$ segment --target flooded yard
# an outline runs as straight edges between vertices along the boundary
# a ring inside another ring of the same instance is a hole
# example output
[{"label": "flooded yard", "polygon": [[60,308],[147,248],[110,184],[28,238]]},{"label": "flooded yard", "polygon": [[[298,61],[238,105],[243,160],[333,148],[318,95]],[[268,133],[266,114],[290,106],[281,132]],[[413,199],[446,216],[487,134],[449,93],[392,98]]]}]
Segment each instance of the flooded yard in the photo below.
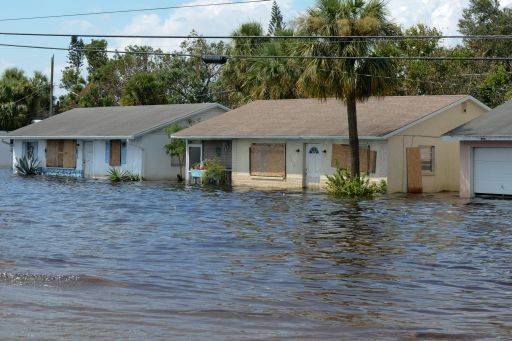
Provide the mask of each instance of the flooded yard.
[{"label": "flooded yard", "polygon": [[478,200],[468,204],[452,194],[416,196],[392,196],[373,201],[354,203],[333,200],[320,193],[261,192],[248,190],[218,191],[158,183],[112,185],[108,182],[16,177],[4,169],[0,174],[0,338],[29,337],[177,338],[214,339],[325,338],[460,337],[464,338],[506,336],[512,332],[512,205],[510,201]]}]

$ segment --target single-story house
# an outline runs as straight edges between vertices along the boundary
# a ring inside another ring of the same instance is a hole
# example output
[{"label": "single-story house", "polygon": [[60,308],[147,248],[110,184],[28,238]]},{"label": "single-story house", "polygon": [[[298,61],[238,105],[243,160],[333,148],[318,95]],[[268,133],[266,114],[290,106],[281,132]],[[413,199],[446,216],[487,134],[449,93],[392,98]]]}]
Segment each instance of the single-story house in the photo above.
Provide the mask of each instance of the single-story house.
[{"label": "single-story house", "polygon": [[460,197],[465,198],[470,198],[480,194],[503,195],[512,195],[512,100],[499,106],[485,114],[445,134],[446,140],[460,142]]},{"label": "single-story house", "polygon": [[180,171],[178,162],[165,153],[164,146],[169,140],[164,128],[176,123],[186,127],[226,112],[228,108],[216,103],[197,104],[101,107],[91,108],[76,108],[8,133],[4,138],[12,140],[13,146],[12,158],[14,165],[21,156],[33,155],[39,160],[43,174],[99,178],[106,177],[110,168],[115,167],[137,174],[148,180],[175,180]]},{"label": "single-story house", "polygon": [[[326,176],[332,174],[338,166],[347,168],[350,164],[346,107],[340,100],[295,99],[291,100],[262,100],[253,102],[176,133],[173,137],[187,140],[187,169],[189,178],[193,166],[215,157],[219,159],[231,173],[231,181],[234,186],[241,185],[272,188],[290,189],[323,187],[327,180]],[[443,96],[392,96],[381,98],[373,98],[358,104],[358,129],[361,146],[361,170],[375,180],[383,179],[387,181],[389,192],[420,192],[457,191],[459,187],[459,144],[455,141],[445,141],[440,138],[443,134],[491,110],[475,98],[465,95],[447,95]]]}]

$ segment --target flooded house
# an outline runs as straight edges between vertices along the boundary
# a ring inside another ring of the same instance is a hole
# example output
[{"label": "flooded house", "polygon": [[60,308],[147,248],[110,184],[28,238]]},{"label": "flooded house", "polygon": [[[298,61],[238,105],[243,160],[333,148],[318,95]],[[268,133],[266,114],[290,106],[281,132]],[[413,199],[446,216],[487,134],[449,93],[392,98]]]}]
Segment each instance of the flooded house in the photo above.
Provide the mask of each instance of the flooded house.
[{"label": "flooded house", "polygon": [[[187,176],[190,180],[195,174],[195,165],[200,164],[211,158],[218,158],[228,171],[233,185],[284,189],[321,188],[325,186],[328,175],[333,174],[337,167],[346,168],[350,166],[350,154],[346,108],[342,101],[331,99],[323,101],[316,99],[294,99],[290,100],[262,100],[253,102],[178,132],[173,137],[187,140]],[[358,104],[358,130],[360,141],[360,151],[361,171],[375,181],[386,180],[389,192],[424,192],[457,191],[459,187],[459,144],[455,141],[445,141],[440,137],[445,133],[484,114],[490,109],[475,98],[465,95],[444,95],[440,96],[392,96],[381,98],[373,98]]]},{"label": "flooded house", "polygon": [[40,163],[41,174],[81,177],[102,178],[107,176],[110,168],[115,167],[141,176],[147,180],[174,180],[180,172],[179,164],[165,152],[164,146],[169,140],[164,128],[177,122],[184,128],[226,112],[228,108],[216,103],[198,104],[100,107],[90,108],[76,108],[6,134],[3,139],[12,141],[13,148],[12,157],[14,165],[21,156],[29,156],[37,159]]}]

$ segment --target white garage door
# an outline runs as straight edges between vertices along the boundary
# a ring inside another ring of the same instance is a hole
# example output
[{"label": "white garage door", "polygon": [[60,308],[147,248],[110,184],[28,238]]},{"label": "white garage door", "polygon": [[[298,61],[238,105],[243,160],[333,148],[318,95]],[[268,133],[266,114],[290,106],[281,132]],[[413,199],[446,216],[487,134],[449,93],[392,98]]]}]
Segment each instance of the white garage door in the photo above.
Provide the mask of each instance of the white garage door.
[{"label": "white garage door", "polygon": [[512,148],[474,148],[474,174],[473,178],[474,192],[477,194],[495,194],[512,195]]}]

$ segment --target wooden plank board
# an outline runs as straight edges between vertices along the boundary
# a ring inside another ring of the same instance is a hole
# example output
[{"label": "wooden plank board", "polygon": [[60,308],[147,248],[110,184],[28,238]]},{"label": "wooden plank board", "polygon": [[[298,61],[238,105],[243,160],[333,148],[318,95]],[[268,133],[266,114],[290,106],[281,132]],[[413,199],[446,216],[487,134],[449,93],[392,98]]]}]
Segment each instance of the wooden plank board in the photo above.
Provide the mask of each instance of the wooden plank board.
[{"label": "wooden plank board", "polygon": [[[344,169],[349,169],[351,165],[351,161],[350,148],[348,145],[334,144],[332,146],[332,150],[331,167],[338,167]],[[360,172],[367,173],[369,168],[370,173],[375,173],[376,169],[377,153],[376,151],[369,151],[367,147],[363,147],[359,149],[360,167]],[[368,162],[370,163],[368,166]]]},{"label": "wooden plank board", "polygon": [[47,141],[46,154],[46,166],[49,167],[58,167],[58,161],[59,141],[57,140],[49,140]]},{"label": "wooden plank board", "polygon": [[74,140],[65,140],[60,142],[62,142],[62,151],[63,149],[62,158],[62,167],[67,168],[76,168],[76,141]]},{"label": "wooden plank board", "polygon": [[285,144],[252,144],[250,148],[250,174],[254,176],[282,177],[286,177],[286,148]]},{"label": "wooden plank board", "polygon": [[412,148],[406,148],[406,153],[407,175],[407,189],[409,193],[422,193],[422,178],[421,161],[420,148],[414,147]]},{"label": "wooden plank board", "polygon": [[121,141],[119,140],[111,140],[110,143],[110,163],[109,161],[110,166],[116,167],[121,166]]}]

